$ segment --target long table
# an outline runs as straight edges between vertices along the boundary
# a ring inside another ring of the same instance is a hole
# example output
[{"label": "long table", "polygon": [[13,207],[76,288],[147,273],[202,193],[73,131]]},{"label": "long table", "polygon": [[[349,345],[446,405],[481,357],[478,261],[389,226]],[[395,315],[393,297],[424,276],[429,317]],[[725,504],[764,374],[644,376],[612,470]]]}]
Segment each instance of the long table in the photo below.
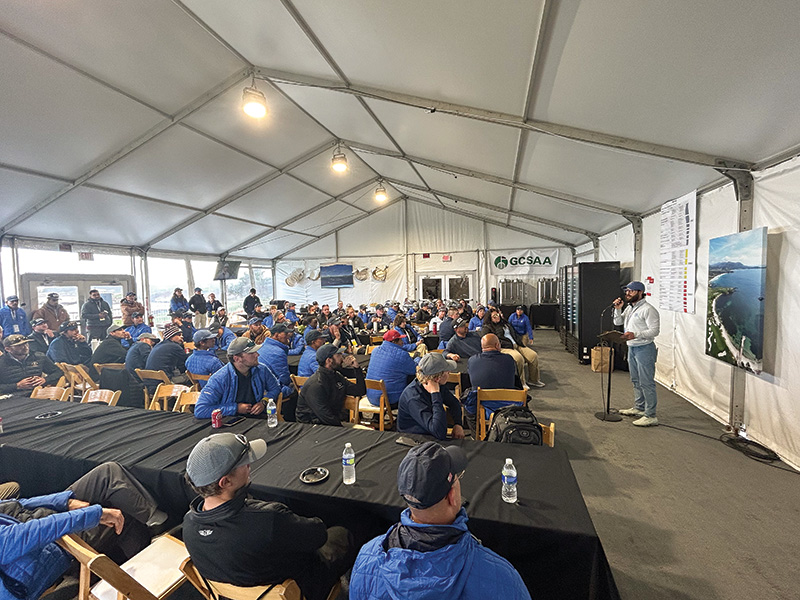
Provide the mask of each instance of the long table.
[{"label": "long table", "polygon": [[[462,494],[468,500],[469,528],[487,546],[508,559],[518,569],[534,598],[619,599],[614,579],[565,453],[556,448],[459,441],[471,461],[462,482]],[[125,465],[153,492],[161,507],[176,517],[184,513],[192,494],[183,478],[187,456],[197,441],[213,432],[208,421],[197,421],[190,415],[102,405],[87,405],[21,398],[0,401],[5,433],[0,435],[0,480],[18,480],[27,496],[61,490],[91,468],[110,459]],[[250,419],[225,430],[267,440],[267,456],[253,465],[251,492],[256,497],[283,501],[300,514],[321,516],[328,524],[350,525],[362,541],[387,530],[405,506],[396,490],[395,471],[408,449],[396,443],[397,433],[283,423],[271,430],[263,420]],[[499,474],[506,457],[513,458],[518,471],[518,504],[505,504],[500,497]],[[356,452],[357,484],[345,487],[340,472],[341,453],[345,443],[350,441]],[[329,468],[331,476],[323,482],[312,486],[299,482],[298,474],[310,465]],[[34,418],[46,412],[61,412],[49,419]]]}]

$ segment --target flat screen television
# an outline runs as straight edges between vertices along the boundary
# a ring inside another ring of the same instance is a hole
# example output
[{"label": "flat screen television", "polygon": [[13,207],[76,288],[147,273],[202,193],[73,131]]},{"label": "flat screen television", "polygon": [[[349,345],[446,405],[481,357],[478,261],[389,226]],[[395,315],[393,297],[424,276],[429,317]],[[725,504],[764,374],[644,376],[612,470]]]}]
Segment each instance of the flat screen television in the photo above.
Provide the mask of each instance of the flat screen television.
[{"label": "flat screen television", "polygon": [[231,261],[227,260],[225,261],[220,261],[217,263],[214,280],[234,280],[238,279],[238,273],[241,261]]}]

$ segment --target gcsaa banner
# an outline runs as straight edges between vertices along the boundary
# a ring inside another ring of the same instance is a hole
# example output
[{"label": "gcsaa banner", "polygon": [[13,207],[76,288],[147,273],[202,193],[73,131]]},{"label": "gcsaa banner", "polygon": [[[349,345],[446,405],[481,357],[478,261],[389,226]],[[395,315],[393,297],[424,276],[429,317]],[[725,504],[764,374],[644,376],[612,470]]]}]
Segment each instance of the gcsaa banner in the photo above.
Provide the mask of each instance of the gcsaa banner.
[{"label": "gcsaa banner", "polygon": [[490,273],[494,275],[557,275],[558,249],[543,251],[526,250],[504,251],[488,251],[490,269]]}]

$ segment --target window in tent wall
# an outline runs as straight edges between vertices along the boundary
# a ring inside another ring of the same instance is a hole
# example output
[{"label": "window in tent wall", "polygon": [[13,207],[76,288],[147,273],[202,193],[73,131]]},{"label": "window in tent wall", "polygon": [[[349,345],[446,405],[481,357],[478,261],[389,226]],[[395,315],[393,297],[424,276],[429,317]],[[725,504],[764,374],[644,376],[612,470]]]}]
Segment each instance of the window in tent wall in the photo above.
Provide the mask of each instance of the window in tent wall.
[{"label": "window in tent wall", "polygon": [[272,269],[267,267],[253,267],[254,286],[257,290],[257,294],[261,299],[265,306],[268,304],[273,297],[272,280]]},{"label": "window in tent wall", "polygon": [[170,320],[169,313],[170,303],[175,287],[181,287],[187,299],[192,295],[188,289],[188,282],[185,260],[150,256],[148,260],[148,268],[150,291],[150,310],[154,317],[155,324],[162,326]]},{"label": "window in tent wall", "polygon": [[[242,262],[239,268],[238,279],[226,281],[227,291],[227,303],[226,307],[229,317],[237,313],[243,314],[243,302],[245,297],[249,294],[249,290],[254,287],[250,275],[250,269],[249,264]],[[266,303],[266,299],[262,297],[259,290],[259,297]],[[230,321],[236,320],[231,318]]]},{"label": "window in tent wall", "polygon": [[[214,278],[217,261],[191,260],[191,266],[194,283],[194,287],[200,287],[205,298],[208,299],[209,293],[214,293],[217,300],[221,301],[222,295],[222,288],[221,281],[215,281]],[[193,288],[185,294],[187,298],[194,294]]]}]

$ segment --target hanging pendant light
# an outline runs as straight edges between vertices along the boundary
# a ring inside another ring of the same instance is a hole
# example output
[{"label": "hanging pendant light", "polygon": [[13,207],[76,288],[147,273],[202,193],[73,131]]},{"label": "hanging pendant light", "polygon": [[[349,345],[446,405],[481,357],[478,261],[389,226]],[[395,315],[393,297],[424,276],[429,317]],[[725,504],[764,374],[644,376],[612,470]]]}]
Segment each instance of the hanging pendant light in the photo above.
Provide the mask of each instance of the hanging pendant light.
[{"label": "hanging pendant light", "polygon": [[344,173],[348,168],[347,157],[341,149],[341,145],[337,145],[336,149],[333,154],[331,162],[331,166],[332,170],[338,173]]},{"label": "hanging pendant light", "polygon": [[379,202],[383,202],[388,199],[388,195],[382,181],[379,181],[378,187],[375,190],[374,199]]},{"label": "hanging pendant light", "polygon": [[265,95],[261,91],[256,88],[254,75],[251,86],[244,88],[242,99],[242,108],[245,113],[252,118],[261,119],[267,114],[267,104]]}]

